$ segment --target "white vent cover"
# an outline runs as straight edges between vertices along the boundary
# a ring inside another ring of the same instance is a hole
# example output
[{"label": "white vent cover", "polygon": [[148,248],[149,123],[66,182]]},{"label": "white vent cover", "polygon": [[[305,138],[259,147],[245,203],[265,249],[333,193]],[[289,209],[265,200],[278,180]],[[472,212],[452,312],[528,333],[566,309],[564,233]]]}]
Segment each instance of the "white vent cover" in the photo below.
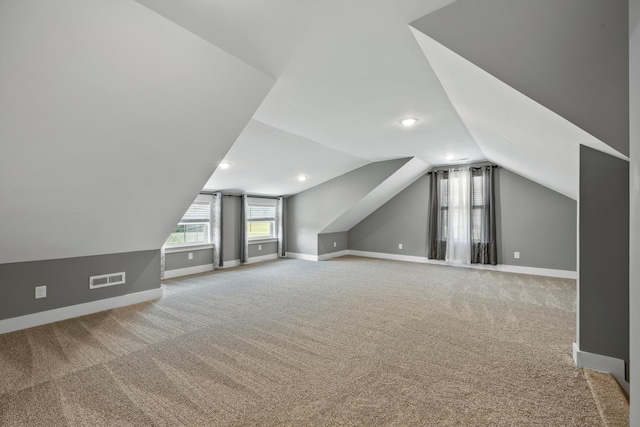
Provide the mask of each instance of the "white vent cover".
[{"label": "white vent cover", "polygon": [[126,277],[125,272],[121,272],[117,273],[113,273],[104,275],[91,276],[89,280],[89,285],[90,289],[94,289],[104,287],[117,285],[125,283],[125,279]]}]

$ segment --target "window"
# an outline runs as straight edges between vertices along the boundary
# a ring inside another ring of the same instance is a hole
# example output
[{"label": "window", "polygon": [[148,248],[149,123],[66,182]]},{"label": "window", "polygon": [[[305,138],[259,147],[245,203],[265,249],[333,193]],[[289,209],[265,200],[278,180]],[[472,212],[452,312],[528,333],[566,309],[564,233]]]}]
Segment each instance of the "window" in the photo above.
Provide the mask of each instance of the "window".
[{"label": "window", "polygon": [[486,204],[485,199],[485,192],[484,173],[472,170],[471,203],[471,241],[475,243],[479,242],[486,243],[487,235],[483,231],[483,227],[485,215],[485,208]]},{"label": "window", "polygon": [[268,199],[256,199],[252,198],[248,200],[247,227],[247,234],[248,240],[267,239],[276,238],[276,201]]},{"label": "window", "polygon": [[210,244],[210,215],[211,205],[209,201],[204,201],[200,195],[192,205],[191,205],[165,243],[166,246],[181,246],[205,244]]},{"label": "window", "polygon": [[431,173],[431,195],[429,221],[428,258],[463,264],[473,263],[497,264],[495,228],[493,165],[474,168],[462,167]]}]

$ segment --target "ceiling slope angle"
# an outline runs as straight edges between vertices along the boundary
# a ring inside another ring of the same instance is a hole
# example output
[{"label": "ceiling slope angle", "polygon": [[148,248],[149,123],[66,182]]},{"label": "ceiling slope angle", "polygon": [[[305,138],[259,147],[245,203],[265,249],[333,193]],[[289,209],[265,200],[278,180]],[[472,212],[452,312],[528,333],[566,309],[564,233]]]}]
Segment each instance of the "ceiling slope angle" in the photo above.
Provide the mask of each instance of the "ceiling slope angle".
[{"label": "ceiling slope angle", "polygon": [[566,119],[626,156],[629,152],[629,25],[627,1],[595,0],[460,0],[412,22],[412,26],[520,92]]},{"label": "ceiling slope angle", "polygon": [[581,144],[620,158],[627,159],[624,155],[572,123],[509,86],[416,29],[412,29],[414,36],[438,76],[460,116],[488,159],[527,178],[576,200],[578,192],[578,149]]},{"label": "ceiling slope angle", "polygon": [[420,18],[430,14],[458,0],[387,0],[394,4],[398,8],[406,23],[410,23]]},{"label": "ceiling slope angle", "polygon": [[[203,188],[208,191],[223,191],[227,193],[246,193],[254,195],[290,195],[300,192],[369,163],[367,160],[322,145],[272,127],[255,120],[251,120],[224,158],[231,166],[226,169],[218,168]],[[307,179],[302,182],[297,178],[303,174]]]},{"label": "ceiling slope angle", "polygon": [[205,1],[197,0],[135,0],[139,3],[258,69],[274,77],[280,77],[290,57],[299,49],[310,27],[310,22],[321,15],[320,11],[327,8],[324,2],[291,0],[271,0],[267,1],[257,0],[239,1],[215,0]]},{"label": "ceiling slope angle", "polygon": [[320,233],[344,232],[349,230],[375,211],[427,172],[430,167],[430,165],[415,157],[407,162],[391,175],[363,197],[356,201],[337,217],[326,227]]},{"label": "ceiling slope angle", "polygon": [[0,263],[119,253],[160,248],[177,222],[215,169],[273,85],[274,79],[133,1],[80,2],[73,0],[61,0],[54,2],[0,2],[0,121]]},{"label": "ceiling slope angle", "polygon": [[[273,88],[254,116],[260,122],[354,156],[372,161],[378,161],[402,157],[417,157],[430,164],[442,163],[447,152],[462,153],[472,161],[486,158],[469,133],[448,98],[437,77],[417,45],[401,12],[393,2],[375,1],[371,2],[318,2],[325,6],[311,23],[303,47],[292,56]],[[420,119],[415,126],[408,129],[398,124],[406,116]]]}]

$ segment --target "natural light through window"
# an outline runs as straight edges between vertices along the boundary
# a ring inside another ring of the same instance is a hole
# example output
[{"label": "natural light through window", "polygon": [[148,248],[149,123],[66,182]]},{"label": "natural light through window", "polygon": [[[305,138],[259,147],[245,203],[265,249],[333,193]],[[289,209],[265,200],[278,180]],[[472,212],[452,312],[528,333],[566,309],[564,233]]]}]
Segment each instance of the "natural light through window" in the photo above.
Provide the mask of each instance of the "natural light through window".
[{"label": "natural light through window", "polygon": [[205,244],[210,243],[210,212],[211,206],[209,201],[200,201],[196,200],[189,208],[167,240],[165,246],[183,246]]},{"label": "natural light through window", "polygon": [[248,205],[247,226],[247,232],[249,240],[265,239],[274,238],[276,237],[276,205],[270,201],[258,201],[250,200]]}]

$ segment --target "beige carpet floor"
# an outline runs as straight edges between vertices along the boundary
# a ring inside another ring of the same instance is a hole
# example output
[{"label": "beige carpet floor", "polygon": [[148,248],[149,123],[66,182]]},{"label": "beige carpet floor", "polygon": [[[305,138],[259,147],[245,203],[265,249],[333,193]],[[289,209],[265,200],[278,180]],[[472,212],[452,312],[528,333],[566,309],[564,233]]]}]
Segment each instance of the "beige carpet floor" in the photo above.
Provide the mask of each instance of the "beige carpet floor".
[{"label": "beige carpet floor", "polygon": [[570,350],[575,337],[575,281],[486,271],[350,257],[317,263],[286,259],[163,282],[165,296],[157,301],[119,309],[0,336],[0,426],[243,426],[247,425],[328,426],[594,426],[604,425],[583,371],[574,368]]}]

